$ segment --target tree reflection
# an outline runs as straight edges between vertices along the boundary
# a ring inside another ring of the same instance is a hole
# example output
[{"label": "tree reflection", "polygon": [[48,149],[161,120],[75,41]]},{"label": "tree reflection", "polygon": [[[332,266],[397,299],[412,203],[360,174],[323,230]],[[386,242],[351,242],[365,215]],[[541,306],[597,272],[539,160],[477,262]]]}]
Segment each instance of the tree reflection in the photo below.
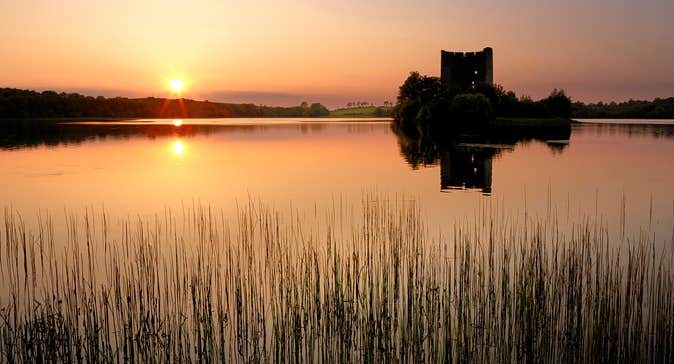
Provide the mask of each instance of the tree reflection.
[{"label": "tree reflection", "polygon": [[515,128],[495,127],[464,131],[460,133],[447,131],[432,133],[419,131],[415,129],[405,131],[393,122],[391,128],[397,138],[401,154],[405,160],[414,170],[424,166],[435,165],[440,165],[440,189],[444,191],[460,189],[478,190],[485,194],[490,194],[492,190],[492,181],[493,175],[492,168],[493,160],[500,157],[504,153],[512,151],[518,143],[526,143],[533,140],[544,142],[554,154],[561,154],[567,147],[571,132],[571,127],[553,128]]},{"label": "tree reflection", "polygon": [[468,189],[478,189],[486,194],[491,193],[492,177],[492,161],[495,156],[499,155],[503,149],[485,147],[475,148],[471,147],[467,148],[458,147],[451,152],[443,152],[440,157],[441,179],[441,190]]},{"label": "tree reflection", "polygon": [[266,124],[262,121],[259,125],[234,125],[207,123],[200,124],[194,123],[186,123],[182,120],[177,119],[168,124],[137,123],[133,121],[123,122],[97,122],[61,123],[50,120],[0,120],[0,149],[15,149],[42,146],[53,146],[84,143],[97,140],[114,139],[147,138],[152,139],[165,137],[182,138],[188,138],[198,135],[206,135],[231,132],[255,132],[283,128],[292,128],[305,130],[310,133],[317,133],[322,131],[325,125],[317,124],[304,124],[272,125]]}]

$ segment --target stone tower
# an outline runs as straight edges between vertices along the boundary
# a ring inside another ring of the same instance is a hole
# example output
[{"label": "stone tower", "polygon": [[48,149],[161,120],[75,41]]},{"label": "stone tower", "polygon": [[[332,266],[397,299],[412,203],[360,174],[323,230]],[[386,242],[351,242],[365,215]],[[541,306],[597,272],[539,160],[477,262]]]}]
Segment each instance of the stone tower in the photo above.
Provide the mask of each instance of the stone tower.
[{"label": "stone tower", "polygon": [[479,52],[453,52],[441,51],[441,80],[452,88],[463,90],[468,89],[479,83],[493,84],[493,49],[488,47]]}]

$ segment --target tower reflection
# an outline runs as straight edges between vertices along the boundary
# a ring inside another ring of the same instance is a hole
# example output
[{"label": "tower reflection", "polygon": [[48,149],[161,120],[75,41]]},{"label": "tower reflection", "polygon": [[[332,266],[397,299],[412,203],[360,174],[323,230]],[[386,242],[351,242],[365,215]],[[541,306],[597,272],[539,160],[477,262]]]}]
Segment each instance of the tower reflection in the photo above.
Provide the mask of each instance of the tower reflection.
[{"label": "tower reflection", "polygon": [[499,151],[494,148],[463,148],[459,147],[452,151],[446,151],[441,154],[440,159],[440,168],[441,190],[472,189],[478,189],[485,193],[491,193],[492,185],[492,161]]},{"label": "tower reflection", "polygon": [[393,123],[391,127],[397,138],[401,154],[408,164],[414,169],[424,166],[435,165],[440,165],[440,191],[463,190],[478,190],[485,194],[492,194],[493,172],[493,161],[505,152],[512,151],[517,143],[537,140],[546,143],[553,153],[558,154],[562,153],[568,145],[571,131],[570,127],[566,128],[526,129],[504,128],[488,128],[461,133],[447,131],[434,133],[427,131],[421,133],[417,130],[403,131]]}]

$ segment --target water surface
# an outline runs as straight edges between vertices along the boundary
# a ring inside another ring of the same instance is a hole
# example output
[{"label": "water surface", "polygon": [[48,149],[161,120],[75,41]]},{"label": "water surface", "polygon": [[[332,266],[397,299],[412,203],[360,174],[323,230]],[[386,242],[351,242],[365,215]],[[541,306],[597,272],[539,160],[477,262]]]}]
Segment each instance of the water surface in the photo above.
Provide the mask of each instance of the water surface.
[{"label": "water surface", "polygon": [[140,120],[128,122],[68,123],[37,128],[13,128],[0,139],[0,201],[28,216],[40,210],[59,215],[64,211],[81,211],[86,207],[103,208],[111,214],[120,216],[153,214],[167,206],[177,206],[199,202],[228,211],[253,197],[280,208],[310,209],[340,201],[359,206],[365,193],[376,192],[392,198],[417,199],[431,231],[449,232],[455,219],[470,219],[482,205],[499,206],[506,214],[534,216],[555,213],[561,220],[586,216],[604,219],[612,232],[617,232],[622,220],[635,235],[645,226],[654,231],[656,241],[667,242],[672,240],[674,215],[674,124],[670,121],[604,121],[573,124],[570,136],[519,140],[515,142],[485,142],[467,139],[452,149],[421,154],[392,131],[387,120],[224,119],[194,119],[177,122],[171,120]]}]

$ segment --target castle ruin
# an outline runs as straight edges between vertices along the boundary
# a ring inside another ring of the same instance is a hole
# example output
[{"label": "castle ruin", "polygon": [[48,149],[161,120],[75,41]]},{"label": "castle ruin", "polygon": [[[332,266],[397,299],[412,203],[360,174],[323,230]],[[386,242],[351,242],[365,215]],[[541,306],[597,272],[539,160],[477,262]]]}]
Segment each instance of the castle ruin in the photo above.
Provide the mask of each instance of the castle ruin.
[{"label": "castle ruin", "polygon": [[493,49],[488,47],[479,52],[453,52],[441,51],[441,80],[452,88],[463,90],[469,89],[480,83],[493,84]]}]

